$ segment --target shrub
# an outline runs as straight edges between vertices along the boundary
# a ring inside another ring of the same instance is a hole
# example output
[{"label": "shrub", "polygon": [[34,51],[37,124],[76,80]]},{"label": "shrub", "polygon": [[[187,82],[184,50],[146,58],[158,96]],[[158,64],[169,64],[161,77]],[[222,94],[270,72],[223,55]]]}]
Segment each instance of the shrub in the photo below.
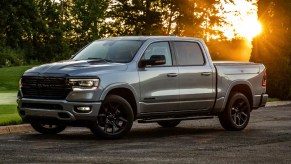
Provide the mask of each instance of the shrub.
[{"label": "shrub", "polygon": [[17,49],[13,49],[9,47],[4,47],[0,48],[0,67],[11,66],[20,66],[25,64],[24,57],[25,54],[23,50]]}]

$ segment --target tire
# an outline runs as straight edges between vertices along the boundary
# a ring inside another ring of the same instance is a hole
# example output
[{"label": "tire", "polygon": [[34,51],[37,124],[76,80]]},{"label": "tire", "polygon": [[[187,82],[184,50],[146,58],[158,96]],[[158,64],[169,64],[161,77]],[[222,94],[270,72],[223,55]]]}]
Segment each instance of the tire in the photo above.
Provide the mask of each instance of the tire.
[{"label": "tire", "polygon": [[173,120],[171,121],[161,121],[157,122],[160,126],[168,128],[173,127],[175,127],[182,121],[178,120]]},{"label": "tire", "polygon": [[230,96],[226,105],[226,107],[223,112],[219,115],[219,119],[220,123],[225,130],[234,131],[239,131],[244,129],[248,124],[250,118],[250,114],[251,108],[249,102],[247,98],[244,94],[237,92],[232,92],[231,91]]},{"label": "tire", "polygon": [[104,139],[118,139],[124,137],[131,129],[134,119],[133,111],[130,104],[123,98],[119,96],[115,95],[109,95],[102,104],[98,115],[96,120],[92,125],[90,128],[92,132],[96,137]]},{"label": "tire", "polygon": [[35,123],[31,123],[31,125],[33,128],[34,129],[38,132],[44,134],[56,134],[62,132],[66,127],[67,126],[59,125],[51,125],[38,123],[34,122]]}]

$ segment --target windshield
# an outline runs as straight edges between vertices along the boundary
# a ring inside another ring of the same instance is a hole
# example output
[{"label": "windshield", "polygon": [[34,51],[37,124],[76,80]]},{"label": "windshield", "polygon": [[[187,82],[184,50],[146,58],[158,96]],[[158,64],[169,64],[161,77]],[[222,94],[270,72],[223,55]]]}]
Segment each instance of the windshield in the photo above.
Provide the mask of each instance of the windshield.
[{"label": "windshield", "polygon": [[86,47],[77,54],[76,55],[72,60],[98,60],[110,62],[125,63],[127,63],[131,61],[144,41],[140,40],[99,40],[101,41],[97,41],[93,42]]}]

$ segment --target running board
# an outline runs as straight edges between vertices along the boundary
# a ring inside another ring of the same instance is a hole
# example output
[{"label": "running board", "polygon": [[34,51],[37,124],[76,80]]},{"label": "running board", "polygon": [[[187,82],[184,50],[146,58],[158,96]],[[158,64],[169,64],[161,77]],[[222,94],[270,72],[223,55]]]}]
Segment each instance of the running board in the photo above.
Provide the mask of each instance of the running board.
[{"label": "running board", "polygon": [[167,121],[182,120],[180,121],[185,120],[191,120],[206,119],[210,119],[215,117],[211,116],[193,116],[195,117],[190,117],[174,118],[162,118],[148,119],[144,119],[138,120],[138,123],[150,123],[162,121]]}]

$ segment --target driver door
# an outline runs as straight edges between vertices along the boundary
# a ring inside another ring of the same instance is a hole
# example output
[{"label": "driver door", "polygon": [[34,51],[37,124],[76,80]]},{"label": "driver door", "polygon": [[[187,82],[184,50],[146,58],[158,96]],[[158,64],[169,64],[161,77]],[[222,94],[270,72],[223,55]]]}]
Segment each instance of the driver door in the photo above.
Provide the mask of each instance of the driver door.
[{"label": "driver door", "polygon": [[179,97],[178,70],[177,66],[173,65],[172,55],[170,47],[169,42],[155,42],[148,46],[148,47],[143,55],[142,59],[150,59],[154,55],[164,55],[166,59],[166,63],[162,65],[154,66],[147,66],[143,68],[139,68],[140,88],[140,93],[141,93],[140,97],[141,113],[151,113],[156,112],[160,113],[178,110],[179,106]]}]

